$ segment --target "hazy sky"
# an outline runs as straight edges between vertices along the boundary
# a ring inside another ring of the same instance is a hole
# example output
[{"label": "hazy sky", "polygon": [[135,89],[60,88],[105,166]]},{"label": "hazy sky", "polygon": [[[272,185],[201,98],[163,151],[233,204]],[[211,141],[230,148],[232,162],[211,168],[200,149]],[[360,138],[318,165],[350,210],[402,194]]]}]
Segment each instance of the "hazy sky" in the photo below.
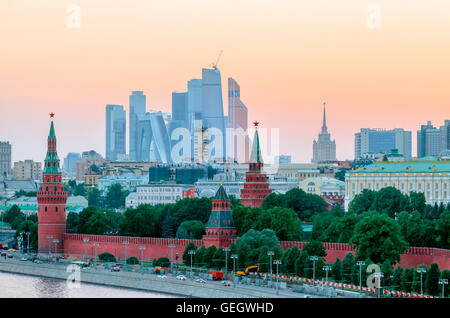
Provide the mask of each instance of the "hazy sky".
[{"label": "hazy sky", "polygon": [[[92,149],[105,154],[105,104],[123,104],[128,113],[128,96],[132,90],[143,90],[147,96],[148,106],[154,110],[171,111],[171,91],[185,91],[187,80],[201,77],[201,68],[210,66],[224,50],[218,66],[221,71],[225,113],[227,110],[227,77],[234,77],[241,86],[241,98],[249,109],[249,122],[259,120],[264,128],[280,128],[280,153],[291,154],[295,162],[309,162],[312,157],[312,142],[320,131],[322,119],[322,103],[326,100],[328,130],[336,141],[338,159],[353,159],[354,133],[362,127],[389,129],[399,127],[413,131],[413,154],[416,155],[416,130],[429,119],[437,127],[450,117],[450,17],[450,0],[313,0],[154,0],[71,0],[1,0],[0,5],[0,140],[13,143],[13,161],[32,159],[42,161],[45,156],[50,111],[54,111],[59,154],[62,159],[69,152],[79,152]],[[73,3],[80,7],[80,28],[74,27],[73,13],[68,6]]]}]

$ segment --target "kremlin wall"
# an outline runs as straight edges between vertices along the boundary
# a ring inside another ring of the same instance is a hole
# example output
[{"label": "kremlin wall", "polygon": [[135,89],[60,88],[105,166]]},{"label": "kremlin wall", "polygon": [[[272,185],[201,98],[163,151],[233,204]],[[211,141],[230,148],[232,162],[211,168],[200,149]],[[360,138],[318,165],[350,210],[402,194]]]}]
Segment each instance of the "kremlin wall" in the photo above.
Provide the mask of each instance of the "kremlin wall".
[{"label": "kremlin wall", "polygon": [[[65,226],[67,192],[64,191],[56,148],[56,138],[52,120],[48,142],[48,149],[40,192],[37,193],[39,206],[38,211],[38,248],[40,254],[49,254],[49,246],[54,247],[53,241],[57,239],[57,253],[67,256],[73,255],[94,258],[104,252],[112,253],[119,261],[132,256],[148,261],[162,257],[172,258],[174,263],[182,263],[182,255],[189,242],[193,242],[197,247],[214,245],[218,248],[227,247],[236,240],[236,231],[232,218],[229,199],[222,185],[213,200],[211,214],[203,240],[197,240],[94,235],[68,234]],[[264,198],[271,192],[268,186],[266,174],[262,172],[263,163],[261,158],[258,133],[256,128],[255,135],[246,183],[243,190],[242,202],[250,206],[260,206]],[[433,263],[437,263],[441,269],[450,269],[450,250],[431,248],[419,248],[411,247],[400,258],[400,267],[416,267],[423,264],[428,267]],[[343,259],[348,252],[355,253],[350,245],[341,243],[323,243],[327,254],[325,258],[327,263],[332,263],[338,258]],[[280,241],[279,243],[283,250],[296,245],[301,249],[307,242]]]}]

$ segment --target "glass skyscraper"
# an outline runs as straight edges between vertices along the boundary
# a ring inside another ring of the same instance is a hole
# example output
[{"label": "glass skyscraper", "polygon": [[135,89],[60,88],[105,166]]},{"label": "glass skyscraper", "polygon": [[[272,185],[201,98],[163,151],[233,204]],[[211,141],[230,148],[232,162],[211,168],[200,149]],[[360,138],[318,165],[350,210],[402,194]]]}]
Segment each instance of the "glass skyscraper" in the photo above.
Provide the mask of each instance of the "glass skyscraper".
[{"label": "glass skyscraper", "polygon": [[232,152],[228,154],[235,160],[239,162],[247,162],[249,154],[249,140],[247,132],[248,126],[248,110],[245,104],[240,100],[240,86],[231,76],[228,80],[228,123],[227,127],[232,129],[233,136],[227,136],[233,138],[233,140],[228,140],[228,146],[232,145],[232,149],[227,150]]},{"label": "glass skyscraper", "polygon": [[136,161],[150,161],[162,163],[171,163],[171,152],[169,136],[164,118],[163,113],[159,112],[149,112],[142,115],[138,116],[137,127],[137,136]]},{"label": "glass skyscraper", "polygon": [[371,154],[390,153],[392,149],[398,149],[398,152],[404,156],[406,160],[411,160],[412,156],[411,147],[412,149],[411,136],[411,131],[406,131],[401,128],[391,129],[393,130],[361,128],[359,133],[355,133],[355,159],[359,159],[367,154]]},{"label": "glass skyscraper", "polygon": [[106,160],[117,160],[121,157],[123,158],[126,154],[126,113],[122,105],[106,105]]}]

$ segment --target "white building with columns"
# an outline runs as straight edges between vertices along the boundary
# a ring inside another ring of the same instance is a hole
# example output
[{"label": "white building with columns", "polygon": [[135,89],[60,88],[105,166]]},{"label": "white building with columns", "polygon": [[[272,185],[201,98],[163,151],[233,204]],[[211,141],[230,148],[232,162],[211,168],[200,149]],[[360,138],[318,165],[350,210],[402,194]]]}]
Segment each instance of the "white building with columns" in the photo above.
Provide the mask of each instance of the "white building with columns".
[{"label": "white building with columns", "polygon": [[402,162],[379,162],[359,168],[355,170],[348,171],[345,176],[345,209],[347,212],[349,204],[354,197],[365,189],[378,191],[382,188],[391,186],[396,188],[406,195],[412,192],[420,192],[424,193],[427,204],[438,204],[442,203],[446,206],[450,201],[450,160],[438,160],[433,157],[425,157],[419,160]]}]

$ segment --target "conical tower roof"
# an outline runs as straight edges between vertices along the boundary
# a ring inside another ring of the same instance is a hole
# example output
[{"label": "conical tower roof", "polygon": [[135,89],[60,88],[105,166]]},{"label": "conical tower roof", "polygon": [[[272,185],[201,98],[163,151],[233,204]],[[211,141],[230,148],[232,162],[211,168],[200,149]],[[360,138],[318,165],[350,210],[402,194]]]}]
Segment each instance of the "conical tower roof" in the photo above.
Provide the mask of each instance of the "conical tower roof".
[{"label": "conical tower roof", "polygon": [[224,188],[222,184],[221,184],[218,190],[215,195],[214,200],[229,200],[229,197],[228,197]]},{"label": "conical tower roof", "polygon": [[[50,129],[48,137],[48,148],[47,153],[45,159],[45,166],[43,172],[43,174],[60,174],[61,172],[59,164],[60,161],[57,154],[56,147],[56,136],[54,127],[53,120],[51,122]],[[51,116],[52,120],[54,115],[52,112]]]},{"label": "conical tower roof", "polygon": [[253,142],[251,154],[249,162],[254,163],[258,163],[262,162],[262,158],[261,154],[259,138],[258,129],[258,124],[260,124],[256,121],[254,124],[255,128],[255,132]]}]

